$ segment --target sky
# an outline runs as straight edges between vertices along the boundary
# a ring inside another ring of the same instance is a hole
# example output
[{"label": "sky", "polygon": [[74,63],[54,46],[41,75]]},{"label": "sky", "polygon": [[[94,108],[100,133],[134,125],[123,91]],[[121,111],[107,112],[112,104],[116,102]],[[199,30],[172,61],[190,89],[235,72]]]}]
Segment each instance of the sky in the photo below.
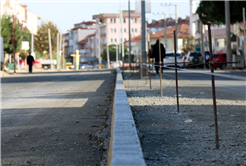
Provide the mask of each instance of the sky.
[{"label": "sky", "polygon": [[[51,21],[56,24],[60,32],[67,33],[69,29],[72,29],[76,23],[79,23],[85,21],[94,21],[91,16],[103,13],[119,13],[120,7],[120,2],[123,10],[128,10],[128,0],[115,1],[111,0],[19,0],[19,4],[23,4],[27,5],[28,10],[29,10],[35,14],[39,17],[44,21]],[[177,5],[177,11],[178,17],[184,18],[190,14],[189,0],[151,0],[151,13],[146,13],[146,19],[150,23],[153,19],[158,20],[164,18],[164,14],[159,13],[165,13],[166,17],[170,17],[175,18],[175,6],[161,6],[165,4]],[[135,11],[135,0],[130,0],[130,9]],[[196,0],[196,4],[198,7],[198,0]]]}]

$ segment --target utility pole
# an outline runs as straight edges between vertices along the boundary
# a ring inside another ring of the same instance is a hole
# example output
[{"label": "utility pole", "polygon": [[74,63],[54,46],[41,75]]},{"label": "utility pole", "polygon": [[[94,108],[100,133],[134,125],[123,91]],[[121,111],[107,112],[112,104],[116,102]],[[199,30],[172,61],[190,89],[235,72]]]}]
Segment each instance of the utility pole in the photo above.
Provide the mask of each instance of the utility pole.
[{"label": "utility pole", "polygon": [[245,29],[245,9],[243,6],[243,17],[244,31],[244,48],[243,50],[244,54],[244,58],[246,55],[246,38],[245,34],[246,36]]},{"label": "utility pole", "polygon": [[177,26],[178,22],[177,13],[177,5],[175,5],[175,13],[176,27],[175,33],[176,31],[175,36],[176,34],[176,53],[178,49],[178,41],[177,43],[178,39],[178,31]]},{"label": "utility pole", "polygon": [[[141,27],[142,31],[142,38],[141,36],[142,44],[142,62],[146,62],[146,58],[147,60],[146,55],[146,31],[145,16],[145,1],[143,0],[141,2],[141,20],[142,24],[141,22],[142,28]],[[147,69],[145,65],[143,69]],[[141,64],[142,66],[142,63]]]},{"label": "utility pole", "polygon": [[62,50],[61,52],[62,48],[62,39],[63,37],[61,32],[60,35],[60,41],[59,54],[59,70],[61,67],[61,57],[62,59],[61,54]]},{"label": "utility pole", "polygon": [[[225,14],[226,30],[226,46],[227,50],[226,48],[227,52],[227,62],[232,62],[231,49],[231,42],[230,31],[231,33],[230,28],[230,6],[229,1],[225,1]],[[232,69],[232,65],[231,63],[227,63],[227,69]]]},{"label": "utility pole", "polygon": [[13,50],[14,64],[14,73],[16,73],[16,65],[15,52],[15,13],[13,16]]},{"label": "utility pole", "polygon": [[167,50],[167,44],[166,31],[166,14],[164,14],[164,19],[165,23],[164,21],[165,31],[164,29],[165,33],[165,35],[164,33],[165,37],[165,47]]},{"label": "utility pole", "polygon": [[34,48],[33,50],[34,43],[34,39],[33,30],[32,28],[32,32],[31,36],[32,34],[31,39],[31,43],[32,41],[31,46],[31,51],[32,57],[33,55],[35,60],[36,58],[33,53],[34,53]]},{"label": "utility pole", "polygon": [[129,43],[128,41],[129,47],[129,65],[131,70],[131,32],[130,29],[131,31],[131,27],[130,24],[131,22],[130,17],[131,19],[130,14],[130,0],[128,0],[128,14],[129,28]]},{"label": "utility pole", "polygon": [[177,5],[173,5],[170,3],[169,5],[165,3],[166,4],[160,4],[163,6],[175,6],[175,29],[176,43],[176,53],[178,49],[178,42],[177,44],[178,38],[178,31],[177,26],[178,22],[177,13]]},{"label": "utility pole", "polygon": [[[108,41],[109,40],[108,37],[108,31],[106,31],[106,42],[107,52],[107,68],[110,68],[110,61],[109,54]],[[107,30],[108,25],[106,22],[106,30]]]},{"label": "utility pole", "polygon": [[[118,49],[119,45],[118,46],[119,38],[119,32],[120,30],[118,25],[119,25],[117,22],[117,36],[116,49],[116,63],[118,63],[118,57],[119,57],[118,53]],[[116,18],[116,22],[117,21],[119,14],[117,14]]]},{"label": "utility pole", "polygon": [[51,42],[50,29],[48,29],[49,45],[50,58],[50,62],[51,70],[53,69],[52,62],[52,53]]},{"label": "utility pole", "polygon": [[203,56],[203,61],[204,65],[203,66],[205,70],[206,65],[205,64],[205,60],[204,47],[203,31],[203,25],[201,19],[200,21],[200,40],[201,40],[200,44],[201,52]]},{"label": "utility pole", "polygon": [[57,70],[61,69],[60,68],[59,63],[60,58],[59,55],[59,33],[57,33]]},{"label": "utility pole", "polygon": [[121,5],[121,1],[120,3],[121,17],[121,37],[122,51],[122,60],[124,63],[124,48],[123,35],[123,15]]},{"label": "utility pole", "polygon": [[65,52],[64,49],[65,51],[64,39],[63,37],[62,41],[63,39],[63,52],[62,50],[63,56],[62,63],[62,67],[64,70],[64,56]]}]

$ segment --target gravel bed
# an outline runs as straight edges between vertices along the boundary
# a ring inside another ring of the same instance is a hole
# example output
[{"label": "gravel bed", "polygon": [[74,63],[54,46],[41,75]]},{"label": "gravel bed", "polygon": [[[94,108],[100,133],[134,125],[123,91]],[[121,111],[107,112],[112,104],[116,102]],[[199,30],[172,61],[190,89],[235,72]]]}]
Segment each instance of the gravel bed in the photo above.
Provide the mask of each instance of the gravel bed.
[{"label": "gravel bed", "polygon": [[138,74],[132,74],[124,72],[124,82],[130,106],[134,116],[146,163],[151,166],[156,165],[233,165],[246,166],[246,121],[245,98],[238,98],[237,94],[229,93],[222,89],[216,90],[217,100],[219,143],[220,147],[216,150],[212,96],[211,87],[202,86],[199,82],[182,80],[178,82],[180,95],[179,99],[180,105],[180,111],[178,114],[176,105],[177,101],[175,96],[176,92],[175,83],[174,79],[163,79],[163,98],[160,97],[160,82],[156,76],[152,76],[152,91],[143,79],[141,82]]}]

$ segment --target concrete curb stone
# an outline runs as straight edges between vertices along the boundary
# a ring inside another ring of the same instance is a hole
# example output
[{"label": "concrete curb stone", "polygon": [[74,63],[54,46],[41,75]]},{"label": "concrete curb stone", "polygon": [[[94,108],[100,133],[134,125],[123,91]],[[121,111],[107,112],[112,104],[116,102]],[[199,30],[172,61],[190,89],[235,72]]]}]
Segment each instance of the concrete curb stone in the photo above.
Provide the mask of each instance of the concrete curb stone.
[{"label": "concrete curb stone", "polygon": [[138,136],[135,124],[133,117],[127,97],[125,89],[123,80],[120,69],[117,69],[117,76],[116,80],[115,93],[113,111],[111,131],[111,135],[109,149],[108,161],[109,165],[116,166],[146,166],[144,159],[142,150]]}]

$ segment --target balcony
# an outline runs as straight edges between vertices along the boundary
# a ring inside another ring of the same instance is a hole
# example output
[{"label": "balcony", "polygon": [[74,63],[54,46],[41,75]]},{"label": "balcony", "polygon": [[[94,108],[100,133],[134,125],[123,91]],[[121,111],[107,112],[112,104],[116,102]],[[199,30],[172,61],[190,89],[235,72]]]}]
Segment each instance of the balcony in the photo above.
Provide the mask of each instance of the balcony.
[{"label": "balcony", "polygon": [[100,37],[106,37],[106,33],[102,33],[104,34],[100,34]]}]

